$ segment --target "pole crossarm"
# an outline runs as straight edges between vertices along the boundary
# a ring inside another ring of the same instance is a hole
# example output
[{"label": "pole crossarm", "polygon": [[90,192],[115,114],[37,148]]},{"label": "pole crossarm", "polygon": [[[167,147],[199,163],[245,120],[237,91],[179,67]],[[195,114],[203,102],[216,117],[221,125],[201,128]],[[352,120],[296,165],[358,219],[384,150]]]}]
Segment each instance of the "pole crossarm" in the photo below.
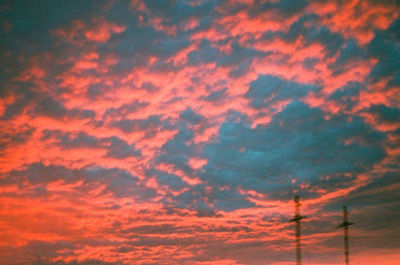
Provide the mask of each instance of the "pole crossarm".
[{"label": "pole crossarm", "polygon": [[295,204],[295,216],[289,221],[291,222],[295,222],[295,232],[296,240],[295,238],[296,246],[296,261],[297,265],[301,265],[302,261],[301,248],[301,223],[300,221],[306,217],[301,215],[300,212],[300,208],[301,204],[300,203],[300,199],[298,195],[296,195],[294,200]]},{"label": "pole crossarm", "polygon": [[347,265],[349,265],[349,242],[348,244],[349,239],[348,232],[348,228],[350,225],[354,225],[354,223],[348,221],[348,214],[347,207],[345,206],[343,206],[343,221],[339,226],[338,224],[337,228],[344,228],[344,245],[345,263]]}]

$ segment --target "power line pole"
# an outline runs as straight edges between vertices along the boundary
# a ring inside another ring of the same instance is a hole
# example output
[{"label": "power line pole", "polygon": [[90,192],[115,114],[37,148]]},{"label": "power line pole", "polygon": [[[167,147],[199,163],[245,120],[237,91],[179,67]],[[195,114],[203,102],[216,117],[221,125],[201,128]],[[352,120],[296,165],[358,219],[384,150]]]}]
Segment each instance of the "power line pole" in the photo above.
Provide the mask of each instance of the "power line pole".
[{"label": "power line pole", "polygon": [[349,245],[348,240],[349,242],[348,233],[348,226],[355,224],[351,222],[348,222],[348,216],[347,207],[345,206],[343,206],[343,223],[336,227],[339,228],[343,227],[344,229],[344,245],[345,259],[346,265],[349,265]]},{"label": "power line pole", "polygon": [[300,199],[298,195],[296,195],[294,200],[295,204],[295,214],[294,218],[289,221],[292,222],[296,222],[295,226],[296,244],[296,259],[297,265],[301,265],[302,261],[301,248],[301,224],[300,222],[305,216],[300,215],[300,208],[301,204],[300,203]]}]

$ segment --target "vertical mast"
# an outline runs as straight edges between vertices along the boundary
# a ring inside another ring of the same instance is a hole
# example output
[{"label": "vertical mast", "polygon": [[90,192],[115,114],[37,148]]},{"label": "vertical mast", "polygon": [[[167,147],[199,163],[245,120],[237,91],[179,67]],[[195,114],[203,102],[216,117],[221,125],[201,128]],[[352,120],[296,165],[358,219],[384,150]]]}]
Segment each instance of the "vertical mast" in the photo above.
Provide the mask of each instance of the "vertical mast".
[{"label": "vertical mast", "polygon": [[338,226],[337,228],[339,228],[343,227],[344,229],[344,245],[345,261],[346,265],[349,265],[349,256],[348,231],[348,226],[352,225],[355,223],[348,222],[348,216],[347,207],[345,206],[343,206],[343,223]]},{"label": "vertical mast", "polygon": [[300,220],[304,218],[306,216],[301,216],[300,213],[300,208],[301,204],[300,203],[300,199],[298,195],[296,195],[294,200],[295,204],[295,214],[294,218],[289,221],[292,222],[296,222],[295,226],[296,244],[296,261],[297,265],[301,265],[302,261],[301,248],[301,225]]}]

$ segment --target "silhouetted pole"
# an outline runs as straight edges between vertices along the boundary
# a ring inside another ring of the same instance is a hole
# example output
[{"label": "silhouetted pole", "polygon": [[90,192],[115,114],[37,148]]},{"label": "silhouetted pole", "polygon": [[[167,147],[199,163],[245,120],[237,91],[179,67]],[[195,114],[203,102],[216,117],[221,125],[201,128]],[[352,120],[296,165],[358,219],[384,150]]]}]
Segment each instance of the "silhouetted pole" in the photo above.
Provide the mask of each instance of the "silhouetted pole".
[{"label": "silhouetted pole", "polygon": [[352,225],[355,223],[348,222],[348,216],[347,207],[345,206],[343,206],[343,223],[338,226],[337,228],[339,228],[343,227],[344,229],[344,245],[345,259],[346,265],[349,265],[349,255],[348,236],[348,226]]},{"label": "silhouetted pole", "polygon": [[300,224],[301,219],[305,218],[305,216],[301,216],[300,213],[300,206],[301,206],[299,197],[300,196],[296,195],[294,200],[295,204],[295,214],[294,218],[290,220],[290,222],[294,222],[296,223],[295,227],[296,243],[296,259],[297,265],[301,265],[302,261],[301,248],[301,222]]}]

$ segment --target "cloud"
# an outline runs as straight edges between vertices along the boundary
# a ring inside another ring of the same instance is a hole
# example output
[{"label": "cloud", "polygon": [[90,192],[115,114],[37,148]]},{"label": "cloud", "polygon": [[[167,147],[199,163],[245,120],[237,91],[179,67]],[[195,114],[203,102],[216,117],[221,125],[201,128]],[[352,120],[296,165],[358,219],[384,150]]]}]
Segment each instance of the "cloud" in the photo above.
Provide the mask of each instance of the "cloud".
[{"label": "cloud", "polygon": [[180,118],[185,120],[189,123],[193,124],[197,124],[201,123],[201,122],[203,118],[201,115],[196,114],[191,108],[187,109],[180,114]]},{"label": "cloud", "polygon": [[[62,166],[57,166],[53,165],[47,166],[40,163],[36,163],[27,165],[26,169],[12,171],[7,174],[8,178],[1,181],[0,185],[5,186],[17,184],[22,188],[26,188],[31,196],[36,196],[43,192],[47,194],[46,187],[50,184],[59,181],[66,184],[79,183],[77,182],[82,181],[81,185],[77,186],[76,191],[81,194],[85,194],[92,190],[100,189],[100,194],[112,193],[115,197],[133,197],[137,199],[150,199],[156,197],[156,191],[143,185],[139,180],[137,176],[132,175],[130,172],[116,168],[109,169],[97,166],[88,167],[80,169],[72,169]],[[35,185],[34,189],[30,188]]]},{"label": "cloud", "polygon": [[109,139],[111,144],[110,145],[107,152],[107,156],[119,159],[125,158],[133,156],[140,156],[141,154],[140,150],[136,150],[134,143],[130,145],[125,142],[117,137],[112,137]]},{"label": "cloud", "polygon": [[56,144],[63,147],[64,148],[68,149],[75,148],[92,148],[101,147],[101,141],[95,137],[87,134],[83,132],[79,132],[76,136],[72,136],[71,133],[63,133],[62,131],[58,130],[53,131],[47,130],[43,130],[41,140],[47,140],[53,138],[57,139],[56,140]]},{"label": "cloud", "polygon": [[172,164],[176,168],[181,170],[187,174],[191,175],[193,171],[192,170],[188,163],[190,157],[196,153],[196,149],[195,145],[191,145],[189,142],[193,139],[194,135],[193,131],[184,124],[179,130],[179,132],[173,136],[173,138],[166,142],[161,148],[160,153],[154,160],[158,163],[163,162],[168,164]]},{"label": "cloud", "polygon": [[67,41],[78,45],[84,42],[85,40],[91,42],[96,42],[103,43],[108,41],[113,34],[118,34],[124,32],[126,28],[124,25],[119,25],[115,23],[107,21],[104,17],[95,17],[90,21],[86,22],[81,20],[73,20],[71,24],[67,29],[61,28],[53,31],[53,34],[65,41]]},{"label": "cloud", "polygon": [[110,123],[110,126],[113,127],[117,128],[126,133],[137,131],[153,130],[162,126],[161,116],[159,115],[152,115],[145,119],[123,119],[118,121],[114,121]]},{"label": "cloud", "polygon": [[109,137],[97,138],[93,136],[83,132],[73,133],[67,132],[63,132],[59,130],[52,131],[48,130],[44,130],[42,133],[43,135],[41,140],[55,140],[54,144],[61,147],[66,150],[78,148],[86,148],[95,150],[102,149],[106,150],[105,156],[108,157],[119,159],[130,157],[137,157],[141,155],[140,150],[136,149],[135,144],[129,144],[125,141],[115,136]]},{"label": "cloud", "polygon": [[[291,184],[291,179],[296,179],[298,183],[307,183],[330,190],[349,185],[354,178],[342,179],[347,172],[354,176],[362,173],[369,169],[376,163],[382,160],[385,154],[384,150],[379,145],[383,140],[382,134],[370,128],[359,118],[353,118],[350,123],[345,116],[335,116],[328,120],[324,120],[324,114],[318,109],[310,108],[302,103],[295,101],[274,117],[270,124],[259,126],[253,129],[247,125],[239,122],[226,122],[220,128],[218,141],[204,146],[203,156],[209,161],[201,175],[203,180],[213,185],[222,186],[226,185],[233,188],[240,187],[280,197],[287,197],[295,187]],[[324,176],[331,176],[329,183],[322,183],[317,180]],[[306,189],[303,194],[311,194]]]},{"label": "cloud", "polygon": [[50,97],[45,97],[38,102],[36,106],[32,111],[32,115],[38,115],[47,117],[55,119],[72,119],[76,118],[81,119],[93,119],[95,115],[95,112],[91,110],[74,108],[72,109],[67,109],[58,101]]},{"label": "cloud", "polygon": [[146,173],[150,176],[155,175],[158,183],[162,185],[165,185],[169,188],[174,191],[178,191],[188,186],[187,183],[182,180],[179,176],[165,172],[156,170],[149,169]]},{"label": "cloud", "polygon": [[35,240],[37,241],[32,241],[27,244],[20,247],[15,248],[11,248],[1,247],[0,252],[3,255],[1,260],[3,264],[23,264],[28,259],[33,260],[33,264],[46,264],[52,259],[62,256],[68,256],[68,253],[72,253],[72,252],[76,247],[74,243],[66,241],[61,241],[51,242],[41,241]]},{"label": "cloud", "polygon": [[222,56],[222,55],[218,49],[211,47],[210,43],[206,40],[202,40],[199,46],[196,50],[189,53],[188,56],[188,64],[191,65],[197,65],[203,63],[210,63],[215,62],[218,58]]},{"label": "cloud", "polygon": [[387,31],[377,31],[376,35],[372,41],[368,45],[368,55],[379,60],[375,65],[370,74],[370,77],[374,80],[372,81],[377,81],[383,78],[390,78],[391,82],[388,84],[395,86],[399,86],[398,73],[399,66],[400,56],[400,51],[398,45],[398,37],[395,32],[398,32],[400,25],[400,20],[397,20],[392,23]]},{"label": "cloud", "polygon": [[256,80],[251,82],[249,89],[244,96],[250,99],[250,104],[253,108],[258,109],[266,107],[272,103],[277,101],[299,99],[305,96],[309,92],[313,91],[317,91],[317,87],[313,85],[305,85],[297,83],[292,81],[288,81],[278,76],[268,75],[263,76],[259,76]]},{"label": "cloud", "polygon": [[361,91],[366,88],[361,84],[358,82],[349,82],[344,86],[339,89],[330,95],[329,99],[333,100],[336,104],[341,106],[341,108],[345,111],[349,111],[353,108],[358,105],[359,101],[359,97],[360,91]]},{"label": "cloud", "polygon": [[376,118],[380,121],[385,122],[398,124],[400,116],[400,111],[398,108],[394,108],[388,107],[384,105],[374,105],[370,107],[368,111],[377,115],[378,117]]},{"label": "cloud", "polygon": [[108,262],[100,260],[92,259],[84,259],[86,260],[78,261],[67,261],[69,262],[63,261],[39,261],[34,263],[34,265],[119,265],[123,263],[119,262]]},{"label": "cloud", "polygon": [[295,40],[299,38],[304,38],[305,45],[310,45],[313,43],[319,43],[323,45],[325,49],[327,56],[333,56],[342,46],[344,42],[344,38],[339,34],[331,31],[328,27],[322,26],[316,24],[318,17],[314,15],[304,15],[291,25],[289,31],[286,33],[280,33],[282,39],[289,42]]},{"label": "cloud", "polygon": [[227,88],[223,88],[223,89],[215,91],[210,92],[210,93],[206,96],[201,97],[203,100],[211,102],[215,104],[219,104],[218,103],[223,101],[226,96],[226,94]]},{"label": "cloud", "polygon": [[27,142],[32,136],[36,129],[27,125],[24,125],[19,127],[13,128],[3,128],[3,129],[0,134],[0,150],[3,151],[7,148],[11,146],[21,145]]},{"label": "cloud", "polygon": [[266,2],[262,3],[262,2],[257,3],[250,8],[249,13],[252,16],[256,16],[260,15],[269,10],[277,11],[279,15],[285,18],[292,16],[296,14],[302,13],[304,9],[308,5],[308,1],[304,0],[293,2],[289,0],[279,0],[281,1],[271,2]]}]

